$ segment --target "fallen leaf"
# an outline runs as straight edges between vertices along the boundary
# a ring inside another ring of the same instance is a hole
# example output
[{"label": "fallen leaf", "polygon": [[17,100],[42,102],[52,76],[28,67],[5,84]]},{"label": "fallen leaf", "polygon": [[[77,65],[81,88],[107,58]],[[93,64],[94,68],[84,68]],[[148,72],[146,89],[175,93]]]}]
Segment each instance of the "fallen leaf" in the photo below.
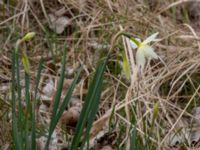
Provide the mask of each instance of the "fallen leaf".
[{"label": "fallen leaf", "polygon": [[69,18],[65,16],[59,16],[59,17],[53,14],[49,14],[50,24],[49,26],[50,28],[51,29],[58,34],[60,34],[64,32],[64,30],[70,23],[71,22]]},{"label": "fallen leaf", "polygon": [[193,119],[192,117],[191,124],[193,126],[189,127],[191,128],[190,131],[190,135],[189,142],[190,146],[193,146],[197,144],[200,140],[200,130],[199,125],[200,127],[200,107],[195,107],[192,112],[192,113],[194,117]]},{"label": "fallen leaf", "polygon": [[54,83],[52,79],[51,79],[47,80],[47,81],[44,87],[43,88],[42,93],[44,94],[41,95],[41,99],[45,99],[52,98],[52,93],[54,93],[55,92]]},{"label": "fallen leaf", "polygon": [[180,130],[180,133],[176,133],[174,132],[169,135],[166,141],[167,142],[167,146],[168,145],[171,147],[177,146],[183,143],[184,141],[184,136],[182,132]]},{"label": "fallen leaf", "polygon": [[192,112],[192,113],[194,117],[192,120],[192,123],[196,125],[200,125],[200,107],[195,107]]},{"label": "fallen leaf", "polygon": [[101,150],[113,150],[111,146],[103,146],[105,147],[101,148]]},{"label": "fallen leaf", "polygon": [[81,111],[79,107],[74,106],[74,107],[69,108],[68,110],[64,112],[62,116],[61,121],[63,125],[68,126],[75,127],[78,121],[80,115],[80,111]]}]

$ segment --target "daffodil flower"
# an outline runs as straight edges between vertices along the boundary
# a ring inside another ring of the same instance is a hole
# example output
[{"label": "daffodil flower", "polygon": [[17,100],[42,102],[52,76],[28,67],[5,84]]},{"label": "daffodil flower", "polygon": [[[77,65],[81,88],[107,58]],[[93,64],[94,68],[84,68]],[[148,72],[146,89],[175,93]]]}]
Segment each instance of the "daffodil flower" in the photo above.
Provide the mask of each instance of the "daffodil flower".
[{"label": "daffodil flower", "polygon": [[158,59],[158,55],[154,52],[154,48],[149,45],[150,42],[153,42],[160,41],[160,39],[156,39],[156,38],[158,34],[158,33],[159,32],[155,33],[148,37],[147,39],[142,42],[141,41],[141,40],[136,38],[135,40],[139,43],[136,43],[132,40],[130,38],[130,44],[132,48],[132,49],[136,49],[137,47],[136,58],[136,64],[142,71],[144,68],[144,67],[146,60],[145,60],[146,58],[153,59]]}]

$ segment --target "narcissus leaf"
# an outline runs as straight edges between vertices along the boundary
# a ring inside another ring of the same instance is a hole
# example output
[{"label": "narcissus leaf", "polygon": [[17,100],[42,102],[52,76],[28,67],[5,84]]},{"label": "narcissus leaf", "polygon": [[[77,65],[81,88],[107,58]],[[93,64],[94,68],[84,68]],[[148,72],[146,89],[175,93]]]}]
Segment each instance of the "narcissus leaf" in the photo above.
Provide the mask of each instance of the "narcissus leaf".
[{"label": "narcissus leaf", "polygon": [[149,44],[147,43],[159,41],[161,40],[156,38],[159,33],[157,33],[159,32],[155,33],[150,36],[142,42],[144,45]]},{"label": "narcissus leaf", "polygon": [[139,68],[141,68],[141,70],[143,70],[145,63],[145,57],[143,51],[138,49],[136,53],[136,63]]}]

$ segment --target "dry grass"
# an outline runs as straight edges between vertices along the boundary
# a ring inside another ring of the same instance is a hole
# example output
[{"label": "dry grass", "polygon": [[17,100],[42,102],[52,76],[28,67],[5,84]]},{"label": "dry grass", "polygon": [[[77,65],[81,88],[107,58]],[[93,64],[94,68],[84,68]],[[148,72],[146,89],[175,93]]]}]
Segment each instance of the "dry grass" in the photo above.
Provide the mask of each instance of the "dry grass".
[{"label": "dry grass", "polygon": [[[151,148],[166,149],[172,146],[182,146],[168,143],[168,137],[176,131],[185,130],[189,130],[191,124],[192,110],[200,105],[199,100],[199,94],[200,82],[199,78],[200,68],[200,39],[198,29],[184,20],[184,15],[177,17],[182,18],[181,22],[176,20],[176,16],[170,8],[176,8],[176,13],[180,13],[183,5],[187,1],[178,1],[174,3],[169,0],[162,3],[156,3],[156,0],[149,1],[154,9],[151,9],[145,1],[116,0],[116,1],[107,0],[103,1],[81,0],[77,1],[71,0],[37,1],[33,0],[31,1],[14,1],[10,4],[6,4],[0,1],[0,19],[0,36],[1,58],[0,63],[2,67],[0,69],[0,100],[3,104],[0,108],[8,107],[8,110],[0,120],[0,129],[4,129],[7,138],[0,138],[1,145],[11,144],[10,134],[9,122],[4,118],[8,116],[10,99],[9,95],[10,71],[10,53],[18,37],[29,31],[35,31],[37,35],[34,41],[22,46],[23,49],[30,49],[28,53],[31,63],[32,77],[35,73],[39,59],[43,56],[47,62],[51,62],[52,58],[57,63],[60,59],[60,50],[66,41],[69,48],[68,57],[68,66],[74,69],[79,64],[84,65],[84,71],[82,79],[87,90],[87,80],[93,73],[97,60],[104,55],[111,43],[114,36],[121,30],[131,33],[136,37],[144,39],[152,33],[159,32],[159,36],[163,41],[153,44],[161,59],[156,61],[148,61],[143,74],[139,76],[135,73],[134,59],[135,51],[131,51],[127,46],[125,41],[118,40],[115,44],[125,47],[126,51],[133,54],[133,58],[130,62],[133,72],[131,81],[127,81],[120,73],[116,74],[114,69],[108,67],[105,79],[105,85],[100,106],[100,110],[98,116],[91,133],[94,138],[100,131],[104,130],[103,138],[107,134],[111,134],[108,130],[108,125],[109,117],[112,116],[113,131],[116,135],[116,139],[112,137],[113,142],[109,144],[120,149],[128,149],[130,145],[129,133],[131,128],[132,111],[135,113],[137,120],[137,129],[141,138],[144,143],[146,133],[150,133]],[[63,8],[62,15],[66,16],[71,20],[71,24],[68,26],[63,34],[57,35],[52,31],[48,29],[49,23],[48,13],[54,13]],[[151,122],[153,117],[153,107],[155,103],[159,103],[159,112],[155,122],[153,130],[150,131]],[[120,49],[118,45],[114,50],[112,56],[113,62],[121,61],[119,58]],[[52,45],[52,53],[47,49]],[[120,130],[125,130],[125,134],[121,134]],[[49,76],[57,75],[56,71]],[[53,67],[47,65],[46,70]],[[114,106],[115,108],[114,114],[111,113]],[[190,145],[185,142],[185,148]],[[2,108],[0,111],[1,115],[4,112]],[[48,34],[44,32],[47,28]],[[43,76],[48,76],[44,72]],[[104,49],[100,48],[105,45]],[[132,109],[135,105],[135,110]]]}]

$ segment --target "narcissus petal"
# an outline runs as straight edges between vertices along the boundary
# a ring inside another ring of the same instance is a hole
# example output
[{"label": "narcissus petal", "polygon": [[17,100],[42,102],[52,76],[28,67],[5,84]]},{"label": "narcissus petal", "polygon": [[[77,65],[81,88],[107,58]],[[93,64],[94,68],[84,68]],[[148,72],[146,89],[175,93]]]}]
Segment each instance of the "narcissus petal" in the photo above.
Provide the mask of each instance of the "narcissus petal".
[{"label": "narcissus petal", "polygon": [[160,39],[156,39],[156,38],[159,33],[157,33],[159,32],[155,33],[150,36],[141,43],[144,45],[145,45],[153,41],[155,42],[156,41],[160,41]]},{"label": "narcissus petal", "polygon": [[[129,38],[130,44],[132,49],[134,49],[138,48],[137,44],[133,41],[130,39]],[[140,44],[141,40],[137,38],[136,38],[134,39],[137,40]]]},{"label": "narcissus petal", "polygon": [[144,45],[140,48],[139,49],[143,51],[145,57],[150,58],[157,59],[158,57],[158,56],[154,51],[154,50],[151,46],[147,45]]},{"label": "narcissus petal", "polygon": [[138,49],[136,53],[136,62],[137,66],[143,70],[145,63],[145,58],[143,50],[139,49]]}]

